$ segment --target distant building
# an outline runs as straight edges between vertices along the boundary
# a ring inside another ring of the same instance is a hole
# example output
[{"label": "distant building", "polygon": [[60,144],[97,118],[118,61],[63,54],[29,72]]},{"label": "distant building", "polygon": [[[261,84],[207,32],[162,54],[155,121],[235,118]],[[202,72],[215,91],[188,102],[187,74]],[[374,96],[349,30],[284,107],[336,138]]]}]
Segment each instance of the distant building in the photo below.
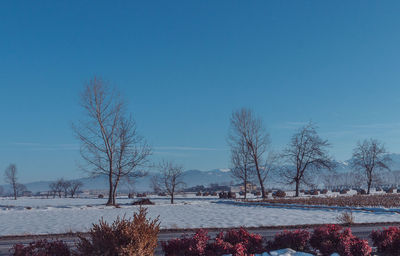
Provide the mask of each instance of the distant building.
[{"label": "distant building", "polygon": [[21,194],[21,196],[28,197],[32,196],[32,192],[30,191],[23,191]]},{"label": "distant building", "polygon": [[[245,190],[245,188],[244,183],[239,183],[241,184],[237,184],[230,187],[230,191],[233,192],[239,193],[240,192],[244,192]],[[247,192],[249,193],[253,191],[257,191],[258,189],[257,185],[254,184],[250,182],[248,182],[247,185]]]}]

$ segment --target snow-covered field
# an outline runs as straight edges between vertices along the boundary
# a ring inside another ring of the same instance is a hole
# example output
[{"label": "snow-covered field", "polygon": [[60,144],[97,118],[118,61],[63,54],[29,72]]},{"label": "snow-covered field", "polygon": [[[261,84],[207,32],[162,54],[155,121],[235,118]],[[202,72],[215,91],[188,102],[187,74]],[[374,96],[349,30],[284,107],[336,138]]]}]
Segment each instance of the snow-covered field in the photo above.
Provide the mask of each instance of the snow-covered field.
[{"label": "snow-covered field", "polygon": [[[340,210],[271,208],[259,205],[246,206],[215,203],[219,199],[213,198],[191,198],[178,198],[175,205],[170,205],[168,199],[155,198],[151,199],[157,204],[148,206],[149,217],[154,218],[160,215],[161,229],[174,228],[227,227],[237,227],[241,226],[250,227],[309,224],[335,223]],[[117,199],[122,208],[104,206],[105,199],[47,199],[21,198],[17,200],[0,199],[0,235],[42,234],[86,231],[101,218],[111,223],[118,216],[132,216],[133,212],[138,210],[138,206],[129,205],[133,199]],[[394,213],[353,212],[356,222],[393,222],[400,221],[400,214]]]}]

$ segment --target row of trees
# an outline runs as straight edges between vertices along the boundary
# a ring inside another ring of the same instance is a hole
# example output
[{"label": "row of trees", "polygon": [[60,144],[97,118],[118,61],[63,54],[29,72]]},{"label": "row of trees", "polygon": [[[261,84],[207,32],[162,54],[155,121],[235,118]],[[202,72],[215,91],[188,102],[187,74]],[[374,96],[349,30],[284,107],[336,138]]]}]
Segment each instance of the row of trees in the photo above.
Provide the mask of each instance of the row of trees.
[{"label": "row of trees", "polygon": [[[132,184],[135,179],[147,175],[147,170],[150,166],[149,160],[152,150],[144,138],[137,133],[136,124],[133,118],[127,111],[127,106],[118,92],[114,89],[110,88],[106,82],[96,77],[88,82],[81,96],[81,104],[85,118],[72,125],[76,136],[81,142],[80,152],[85,164],[80,167],[92,176],[106,175],[108,180],[108,198],[107,205],[115,205],[118,186],[125,181]],[[272,172],[278,172],[283,183],[294,186],[298,197],[301,184],[310,185],[313,177],[320,174],[322,170],[334,171],[335,163],[327,150],[330,144],[319,136],[313,123],[308,124],[300,129],[293,135],[289,144],[281,153],[275,153],[270,150],[270,139],[261,119],[255,115],[253,111],[244,108],[233,112],[230,121],[230,129],[228,140],[231,150],[231,156],[232,174],[243,182],[247,191],[247,183],[251,180],[256,179],[261,189],[262,198],[266,197],[265,185]],[[383,169],[388,169],[388,159],[385,148],[380,142],[371,139],[358,144],[354,151],[352,164],[353,169],[359,171],[367,179],[368,194],[376,172]],[[160,174],[151,180],[154,190],[170,194],[172,204],[175,192],[182,187],[183,167],[168,161],[163,161],[159,165]],[[50,185],[50,190],[60,197],[69,195],[73,196],[82,184],[61,179]],[[5,174],[6,182],[12,186],[15,199],[22,185],[16,181],[16,165],[10,165]]]},{"label": "row of trees", "polygon": [[[257,180],[261,189],[262,198],[266,198],[265,187],[265,183],[272,172],[275,172],[280,178],[280,182],[286,185],[295,185],[295,196],[299,196],[300,186],[302,185],[312,186],[313,177],[321,175],[326,171],[334,172],[336,163],[327,151],[330,145],[328,141],[321,138],[316,131],[316,126],[311,122],[298,130],[292,137],[286,148],[280,153],[275,153],[270,150],[270,144],[269,135],[266,131],[261,119],[255,115],[253,111],[244,108],[234,112],[233,113],[230,120],[230,130],[228,138],[228,142],[231,148],[231,155],[232,175],[243,182],[246,196],[247,190],[247,183],[251,180]],[[369,194],[372,185],[377,176],[377,173],[385,169],[389,170],[390,158],[382,143],[374,139],[370,139],[358,143],[353,152],[352,160],[350,164],[355,173],[366,182],[367,192]],[[327,179],[333,179],[337,176],[331,175],[325,175],[325,183],[331,183],[335,182]]]},{"label": "row of trees", "polygon": [[68,195],[72,198],[74,198],[74,197],[79,190],[83,185],[83,183],[77,180],[69,181],[61,178],[54,182],[53,182],[49,185],[50,191],[53,196],[53,198],[57,196],[56,195],[60,198],[61,198],[63,194],[65,198],[69,196]]}]

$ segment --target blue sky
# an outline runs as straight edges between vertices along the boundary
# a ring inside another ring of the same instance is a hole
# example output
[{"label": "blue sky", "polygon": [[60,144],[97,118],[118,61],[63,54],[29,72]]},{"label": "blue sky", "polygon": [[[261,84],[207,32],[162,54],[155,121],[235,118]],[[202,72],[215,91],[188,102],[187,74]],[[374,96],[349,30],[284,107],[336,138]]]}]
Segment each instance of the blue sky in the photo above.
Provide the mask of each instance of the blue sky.
[{"label": "blue sky", "polygon": [[372,137],[382,140],[390,152],[400,152],[400,32],[400,1],[203,1],[0,1],[0,170],[4,170],[9,163],[16,163],[19,168],[21,181],[50,180],[58,177],[73,178],[85,175],[76,167],[80,160],[79,143],[73,136],[70,124],[82,117],[78,104],[78,97],[84,83],[95,75],[103,77],[119,88],[129,104],[129,111],[134,115],[141,133],[154,148],[153,160],[172,159],[190,169],[206,170],[229,167],[229,153],[226,141],[231,111],[243,107],[250,107],[262,118],[271,136],[273,150],[280,150],[286,145],[294,131],[310,119],[318,124],[320,135],[332,142],[331,153],[339,160],[348,159],[357,140]]}]

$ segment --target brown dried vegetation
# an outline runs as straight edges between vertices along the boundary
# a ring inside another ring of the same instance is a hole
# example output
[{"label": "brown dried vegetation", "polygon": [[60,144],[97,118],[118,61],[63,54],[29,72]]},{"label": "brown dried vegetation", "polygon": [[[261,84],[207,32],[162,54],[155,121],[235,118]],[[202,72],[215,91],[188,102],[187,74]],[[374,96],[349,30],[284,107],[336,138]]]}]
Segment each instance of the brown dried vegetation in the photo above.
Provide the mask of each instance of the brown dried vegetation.
[{"label": "brown dried vegetation", "polygon": [[149,256],[154,255],[154,251],[157,245],[157,239],[159,231],[159,222],[158,218],[151,221],[146,218],[147,212],[146,208],[140,208],[138,213],[134,213],[133,219],[118,218],[110,225],[103,220],[100,220],[99,224],[93,224],[92,228],[89,232],[89,238],[79,237],[80,240],[77,244],[78,255],[86,255],[90,256],[94,255],[117,256]]},{"label": "brown dried vegetation", "polygon": [[314,205],[336,206],[347,207],[383,207],[387,208],[400,207],[400,194],[386,194],[384,195],[358,195],[348,196],[326,197],[319,197],[297,198],[284,198],[266,199],[262,202],[285,204],[291,204]]}]

